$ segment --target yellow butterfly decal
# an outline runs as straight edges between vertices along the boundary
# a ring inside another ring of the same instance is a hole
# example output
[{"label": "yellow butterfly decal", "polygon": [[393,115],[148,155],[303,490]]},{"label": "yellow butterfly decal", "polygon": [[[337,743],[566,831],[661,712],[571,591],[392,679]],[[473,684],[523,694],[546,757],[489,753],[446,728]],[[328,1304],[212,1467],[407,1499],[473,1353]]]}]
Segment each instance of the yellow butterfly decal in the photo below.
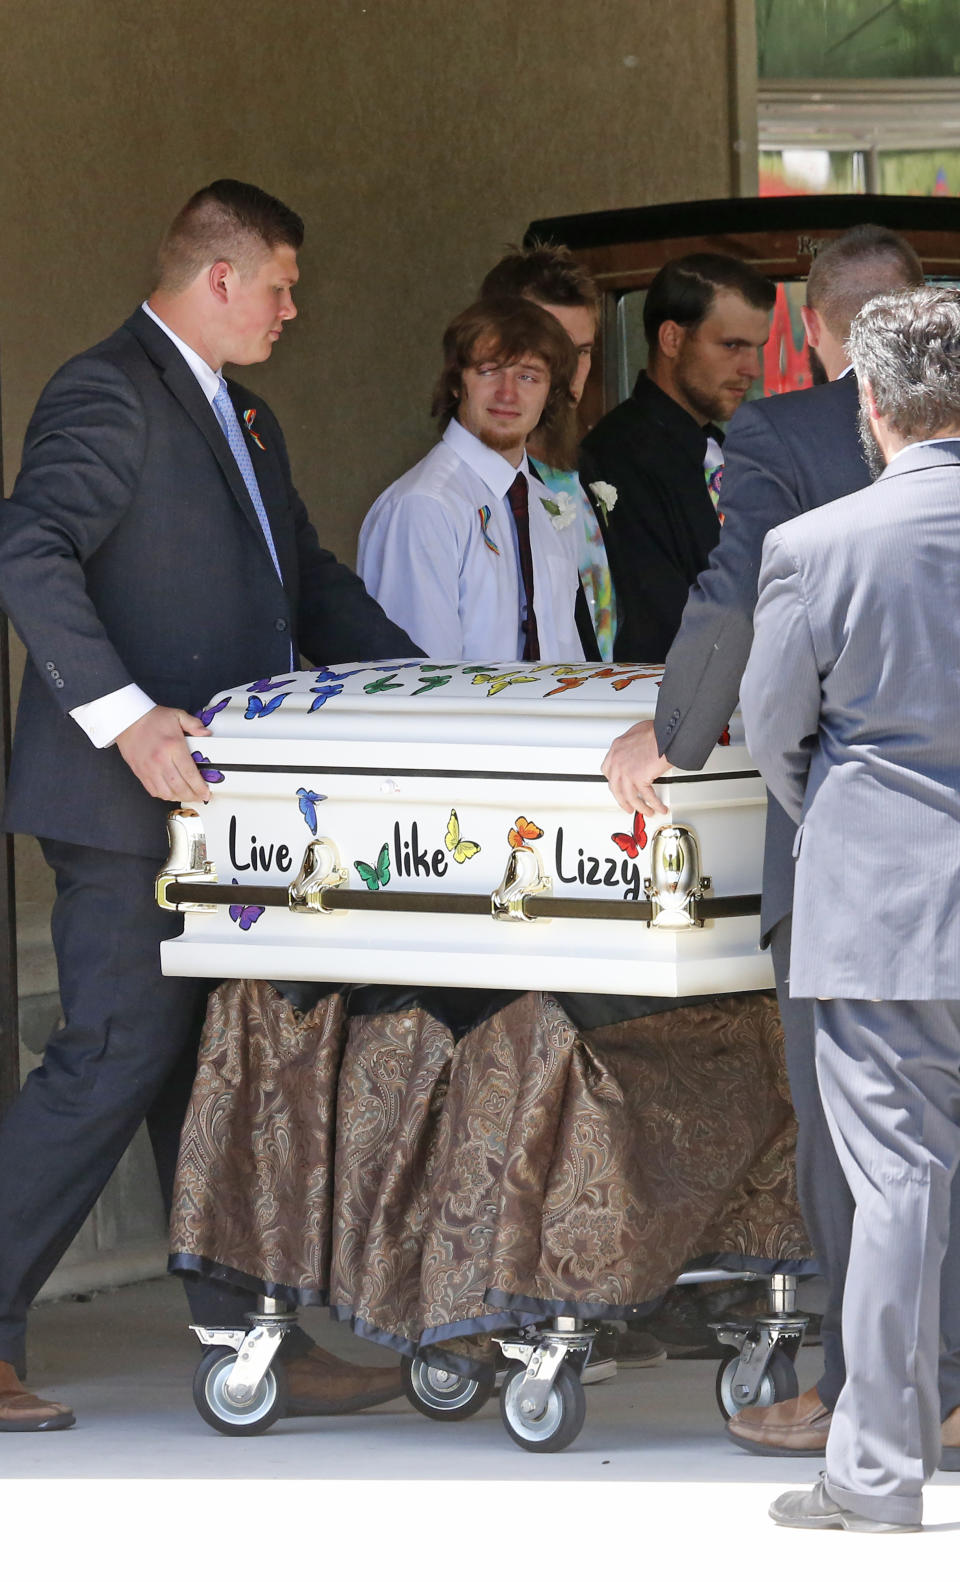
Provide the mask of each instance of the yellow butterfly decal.
[{"label": "yellow butterfly decal", "polygon": [[460,864],[472,858],[480,852],[481,848],[479,844],[469,840],[461,839],[458,815],[455,809],[451,809],[445,840],[446,847],[453,855],[454,860]]}]

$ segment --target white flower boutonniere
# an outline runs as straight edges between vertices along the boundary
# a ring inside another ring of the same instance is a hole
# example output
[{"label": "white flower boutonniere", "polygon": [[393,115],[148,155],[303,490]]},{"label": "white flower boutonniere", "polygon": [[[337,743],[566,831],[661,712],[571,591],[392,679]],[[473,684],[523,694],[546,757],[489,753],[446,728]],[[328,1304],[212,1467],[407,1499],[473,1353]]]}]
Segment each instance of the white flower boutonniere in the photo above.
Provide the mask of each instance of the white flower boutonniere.
[{"label": "white flower boutonniere", "polygon": [[547,512],[553,520],[553,527],[559,532],[572,525],[576,519],[576,503],[574,497],[566,492],[562,492],[553,497],[541,496],[541,502]]},{"label": "white flower boutonniere", "polygon": [[609,525],[609,513],[615,508],[618,498],[618,492],[615,486],[601,481],[589,484],[589,489],[602,516],[604,528]]}]

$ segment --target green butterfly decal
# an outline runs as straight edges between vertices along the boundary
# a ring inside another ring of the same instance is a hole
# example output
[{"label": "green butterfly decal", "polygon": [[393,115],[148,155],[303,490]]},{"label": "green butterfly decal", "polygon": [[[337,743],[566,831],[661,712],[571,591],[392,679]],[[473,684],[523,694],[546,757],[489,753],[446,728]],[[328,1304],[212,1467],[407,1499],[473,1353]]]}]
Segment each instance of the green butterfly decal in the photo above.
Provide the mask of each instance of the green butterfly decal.
[{"label": "green butterfly decal", "polygon": [[376,891],[387,886],[391,877],[388,845],[385,841],[380,851],[375,867],[360,860],[354,861],[354,866],[369,891]]},{"label": "green butterfly decal", "polygon": [[365,684],[363,689],[366,694],[374,694],[402,688],[403,684],[396,680],[397,673],[395,670],[391,675],[383,676],[372,682]]}]

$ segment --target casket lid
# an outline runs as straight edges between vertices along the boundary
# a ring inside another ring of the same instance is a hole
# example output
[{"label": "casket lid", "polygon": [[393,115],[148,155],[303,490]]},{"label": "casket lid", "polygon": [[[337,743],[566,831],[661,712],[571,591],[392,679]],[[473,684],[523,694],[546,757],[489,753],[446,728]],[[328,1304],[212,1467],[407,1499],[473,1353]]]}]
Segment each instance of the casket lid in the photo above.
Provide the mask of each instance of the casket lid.
[{"label": "casket lid", "polygon": [[562,722],[572,716],[607,716],[618,722],[653,717],[663,666],[589,663],[436,663],[424,659],[372,665],[338,665],[256,680],[217,695],[202,715],[214,734],[284,737],[326,734],[331,715],[353,714],[416,717],[432,739],[434,733],[428,721],[454,715],[475,722],[486,717],[532,714]]}]

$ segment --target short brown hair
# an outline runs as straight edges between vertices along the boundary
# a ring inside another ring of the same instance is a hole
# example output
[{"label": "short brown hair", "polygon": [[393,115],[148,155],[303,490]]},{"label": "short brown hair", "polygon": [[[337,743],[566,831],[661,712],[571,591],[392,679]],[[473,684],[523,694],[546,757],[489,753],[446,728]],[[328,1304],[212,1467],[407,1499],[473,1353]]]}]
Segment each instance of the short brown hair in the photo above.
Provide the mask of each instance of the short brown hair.
[{"label": "short brown hair", "polygon": [[659,330],[666,321],[674,322],[692,331],[696,330],[712,310],[719,289],[738,293],[750,307],[769,312],[775,304],[776,288],[771,280],[745,261],[725,254],[705,252],[687,255],[668,261],[654,277],[647,292],[643,308],[643,323],[650,361],[655,362],[659,354]]},{"label": "short brown hair", "polygon": [[892,230],[873,224],[862,224],[851,229],[825,247],[816,255],[809,272],[806,291],[807,306],[818,311],[831,334],[841,341],[846,341],[853,321],[864,304],[876,295],[898,289],[921,287],[925,281],[922,266],[913,246]]},{"label": "short brown hair", "polygon": [[297,251],[302,244],[304,232],[302,219],[283,203],[252,184],[221,178],[195,193],[171,222],[160,246],[157,261],[157,287],[174,294],[184,291],[204,267],[226,260],[243,275],[258,265],[263,251],[286,245]]},{"label": "short brown hair", "polygon": [[577,352],[569,335],[547,311],[526,297],[482,299],[463,311],[449,324],[443,338],[444,365],[436,386],[431,411],[439,420],[441,433],[458,413],[464,369],[475,366],[478,349],[483,346],[484,356],[499,364],[510,364],[527,355],[537,355],[546,363],[550,377],[550,389],[537,430],[540,451],[544,460],[558,466],[570,466],[576,453],[575,404],[570,385],[577,372]]},{"label": "short brown hair", "polygon": [[511,249],[485,276],[480,289],[480,299],[522,296],[548,307],[588,307],[596,317],[599,309],[599,293],[592,275],[565,245],[536,244],[529,247]]}]

